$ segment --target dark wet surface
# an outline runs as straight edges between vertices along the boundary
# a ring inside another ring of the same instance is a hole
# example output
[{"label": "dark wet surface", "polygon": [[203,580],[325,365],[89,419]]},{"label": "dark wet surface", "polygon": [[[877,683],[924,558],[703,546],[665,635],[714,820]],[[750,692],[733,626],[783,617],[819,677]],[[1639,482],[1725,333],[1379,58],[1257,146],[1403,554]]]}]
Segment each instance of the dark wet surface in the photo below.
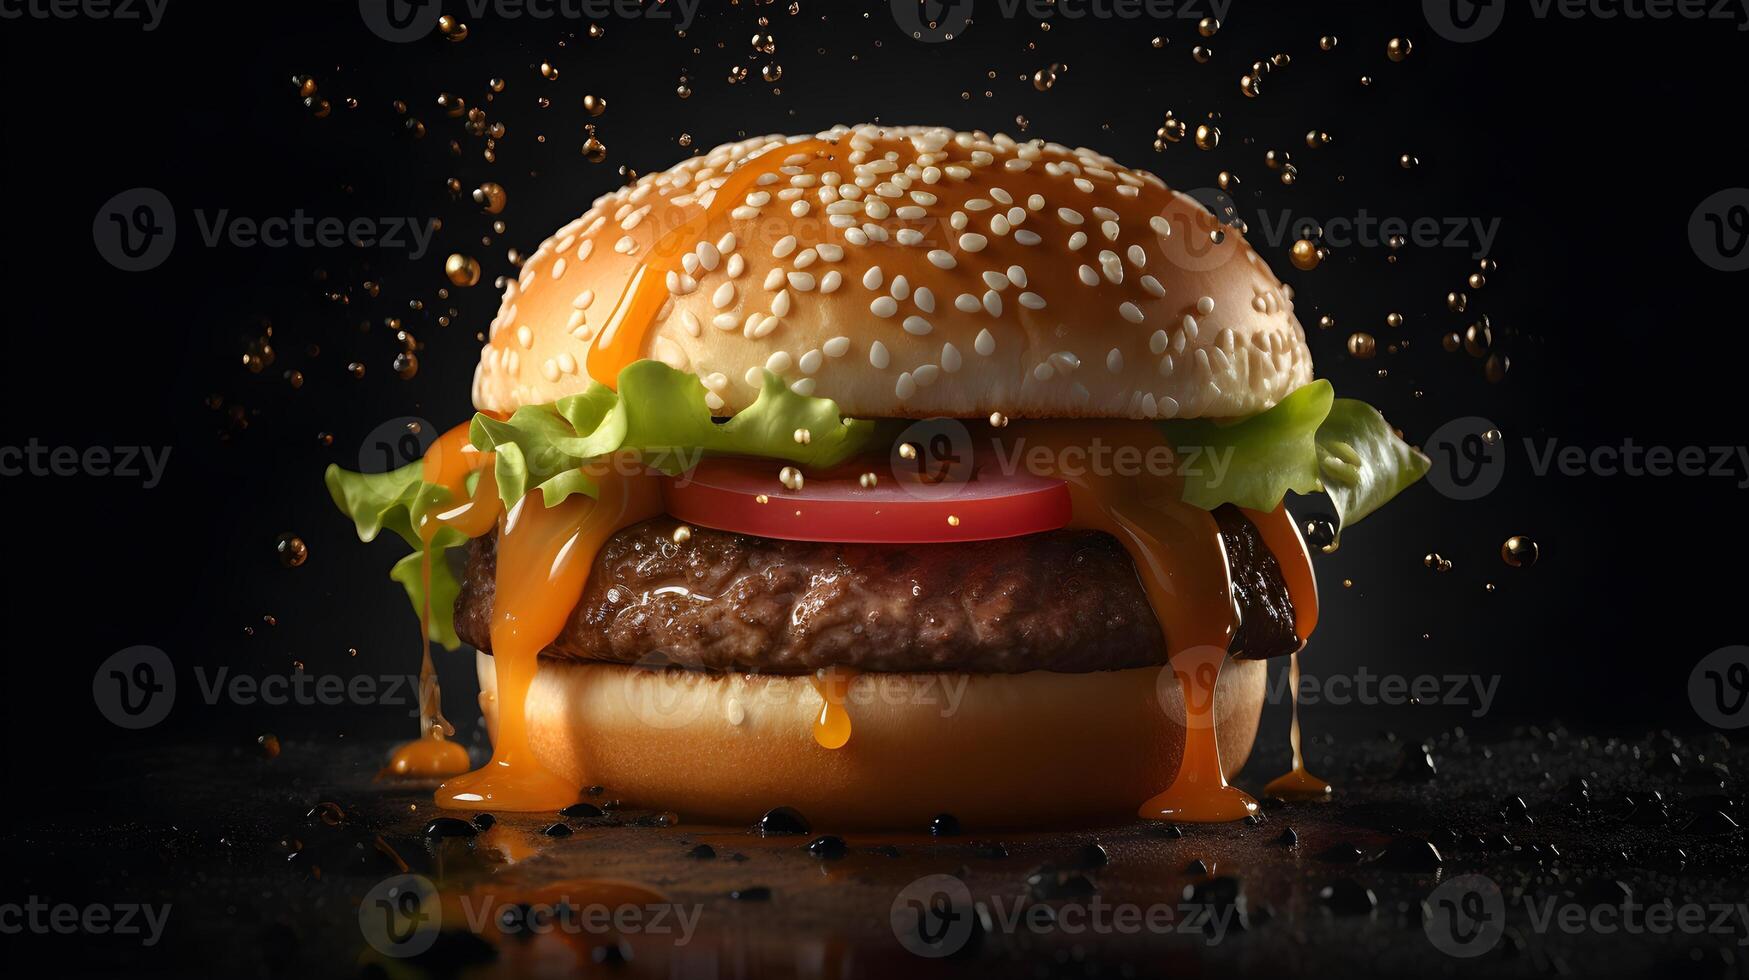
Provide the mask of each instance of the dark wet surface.
[{"label": "dark wet surface", "polygon": [[[1532,729],[1489,745],[1450,735],[1431,742],[1432,773],[1413,744],[1382,737],[1316,746],[1311,761],[1340,788],[1330,803],[1267,804],[1263,822],[1217,826],[1139,824],[1073,833],[1019,834],[965,825],[957,835],[848,833],[815,824],[805,833],[761,836],[752,829],[691,826],[679,815],[621,809],[608,786],[588,792],[570,814],[446,813],[433,807],[429,789],[371,781],[389,746],[284,741],[278,758],[264,759],[252,746],[191,745],[108,760],[95,804],[59,809],[50,801],[13,809],[0,836],[8,855],[7,902],[171,904],[161,942],[145,948],[136,936],[8,935],[15,963],[52,955],[62,975],[121,969],[136,974],[252,976],[369,975],[885,976],[943,971],[1048,976],[1245,975],[1739,975],[1749,933],[1741,797],[1746,752],[1716,735],[1608,740]],[[402,868],[431,880],[442,897],[442,925],[420,956],[388,958],[365,941],[359,903]],[[959,951],[940,960],[909,953],[892,921],[896,905],[901,924],[922,922]],[[958,878],[970,900],[964,937],[930,926],[959,922],[953,895],[930,905],[935,874]],[[1478,873],[1498,887],[1502,918],[1490,913],[1486,885],[1466,887]],[[546,935],[527,934],[542,908],[556,909]],[[1237,781],[1255,792],[1271,773],[1250,770]]]}]

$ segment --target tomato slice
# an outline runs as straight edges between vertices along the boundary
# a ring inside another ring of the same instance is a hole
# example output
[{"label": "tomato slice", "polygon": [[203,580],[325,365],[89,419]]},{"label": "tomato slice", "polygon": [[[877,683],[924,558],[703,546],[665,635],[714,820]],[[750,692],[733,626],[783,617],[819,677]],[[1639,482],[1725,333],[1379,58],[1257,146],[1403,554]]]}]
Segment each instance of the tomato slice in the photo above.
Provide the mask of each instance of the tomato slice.
[{"label": "tomato slice", "polygon": [[[677,519],[705,527],[778,539],[854,543],[935,543],[1006,538],[1062,528],[1070,521],[1071,503],[1066,482],[1025,473],[1008,474],[982,466],[951,482],[929,483],[903,469],[896,472],[883,461],[865,465],[847,464],[822,472],[807,473],[800,490],[790,490],[780,481],[781,461],[735,457],[705,458],[690,472],[663,480],[667,511]],[[875,487],[862,486],[862,474],[879,473]]]}]

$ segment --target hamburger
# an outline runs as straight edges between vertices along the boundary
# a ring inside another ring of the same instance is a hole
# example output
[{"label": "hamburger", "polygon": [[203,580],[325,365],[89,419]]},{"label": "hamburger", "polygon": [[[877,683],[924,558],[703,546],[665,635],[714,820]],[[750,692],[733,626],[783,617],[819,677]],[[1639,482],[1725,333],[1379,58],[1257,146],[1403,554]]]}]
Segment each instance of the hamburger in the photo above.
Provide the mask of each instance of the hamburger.
[{"label": "hamburger", "polygon": [[[1115,819],[1236,820],[1256,805],[1226,780],[1249,756],[1265,695],[1265,658],[1297,653],[1317,621],[1317,593],[1305,541],[1283,504],[1286,493],[1327,493],[1340,525],[1360,519],[1418,478],[1427,464],[1374,410],[1317,382],[1291,293],[1236,231],[1155,176],[1086,149],[936,128],[862,126],[728,143],[605,195],[540,245],[506,289],[472,382],[473,419],[434,442],[420,462],[379,475],[328,470],[328,489],[367,541],[387,526],[416,549],[396,567],[432,642],[473,645],[494,755],[482,769],[445,780],[438,802],[461,808],[557,810],[597,783],[625,802],[705,820],[748,821],[781,804],[834,826],[923,827],[941,813],[978,826],[1065,824]],[[448,731],[432,707],[425,742]]]}]

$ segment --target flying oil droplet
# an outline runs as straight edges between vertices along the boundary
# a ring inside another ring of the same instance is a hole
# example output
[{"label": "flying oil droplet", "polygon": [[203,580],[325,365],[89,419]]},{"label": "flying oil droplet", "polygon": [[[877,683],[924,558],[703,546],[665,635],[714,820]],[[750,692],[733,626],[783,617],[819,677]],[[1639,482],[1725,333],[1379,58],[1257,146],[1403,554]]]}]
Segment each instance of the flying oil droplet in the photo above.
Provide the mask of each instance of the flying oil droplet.
[{"label": "flying oil droplet", "polygon": [[1502,545],[1501,554],[1503,561],[1511,567],[1524,568],[1533,566],[1538,559],[1540,550],[1536,542],[1527,536],[1515,535],[1508,538]]},{"label": "flying oil droplet", "polygon": [[477,284],[481,277],[481,268],[476,259],[458,253],[449,255],[445,263],[445,273],[448,280],[454,285],[460,287],[471,287]]},{"label": "flying oil droplet", "polygon": [[1347,343],[1347,348],[1350,354],[1358,359],[1370,359],[1376,354],[1376,340],[1372,335],[1363,331],[1357,331],[1349,336]]},{"label": "flying oil droplet", "polygon": [[472,193],[472,200],[487,213],[494,214],[502,212],[507,202],[507,193],[502,186],[494,182],[483,182]]},{"label": "flying oil droplet", "polygon": [[294,568],[303,565],[308,559],[308,549],[306,543],[297,535],[290,533],[284,533],[278,537],[275,543],[275,549],[277,557],[281,565],[288,568]]}]

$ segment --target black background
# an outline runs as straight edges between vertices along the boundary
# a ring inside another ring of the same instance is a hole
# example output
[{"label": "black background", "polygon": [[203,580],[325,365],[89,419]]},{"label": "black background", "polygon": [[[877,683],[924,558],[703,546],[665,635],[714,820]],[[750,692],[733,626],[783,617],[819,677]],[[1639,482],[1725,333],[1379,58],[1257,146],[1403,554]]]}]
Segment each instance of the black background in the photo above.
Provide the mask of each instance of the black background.
[{"label": "black background", "polygon": [[[367,31],[356,3],[170,3],[162,26],[51,18],[0,21],[5,52],[8,315],[2,444],[173,446],[162,486],[121,478],[7,477],[8,764],[12,787],[76,786],[114,740],[209,735],[245,745],[263,731],[382,736],[412,731],[403,709],[208,707],[196,696],[195,665],[252,673],[406,673],[417,666],[416,630],[398,586],[385,578],[398,544],[359,545],[320,485],[328,462],[354,467],[370,430],[403,415],[446,427],[468,416],[468,382],[511,247],[527,250],[618,182],[621,164],[645,173],[730,138],[867,121],[936,124],[1090,146],[1184,187],[1208,187],[1223,168],[1243,178],[1237,205],[1276,271],[1295,286],[1320,375],[1379,408],[1415,442],[1451,418],[1485,415],[1506,434],[1509,468],[1497,492],[1463,504],[1420,485],[1349,534],[1339,554],[1318,560],[1325,617],[1305,659],[1307,673],[1473,674],[1500,677],[1493,712],[1404,705],[1310,709],[1314,729],[1387,728],[1409,733],[1560,719],[1596,731],[1699,727],[1685,690],[1695,660],[1742,637],[1739,580],[1745,533],[1736,478],[1536,476],[1522,447],[1525,437],[1579,446],[1739,444],[1742,277],[1708,269],[1688,246],[1688,217],[1708,194],[1741,183],[1742,34],[1734,22],[1535,19],[1516,4],[1495,36],[1469,45],[1441,40],[1414,3],[1236,3],[1198,65],[1196,18],[1167,20],[1006,16],[989,0],[960,38],[930,45],[905,36],[885,2],[711,3],[682,37],[667,19],[608,17],[597,40],[582,22],[466,15],[471,37],[391,45]],[[1499,220],[1498,270],[1459,316],[1444,301],[1477,266],[1469,248],[1341,247],[1317,271],[1297,272],[1256,224],[1257,209],[1317,220],[1357,215]],[[207,247],[194,212],[239,216],[438,217],[445,226],[418,260],[389,250]],[[171,653],[184,691],[169,721],[145,735],[118,733],[92,706],[91,671],[113,651],[144,642]],[[113,194],[157,187],[174,203],[180,232],[170,260],[148,273],[117,272],[94,250],[91,219]],[[1439,338],[1487,313],[1514,366],[1504,384],[1487,383],[1479,360],[1441,350]],[[508,126],[494,162],[434,101],[447,90]],[[1167,109],[1193,126],[1218,113],[1220,149],[1151,145]],[[506,186],[505,235],[444,182]],[[441,300],[445,254],[478,255],[488,280]],[[471,655],[445,656],[451,714],[470,721]],[[416,378],[395,377],[393,317],[423,344]],[[1511,534],[1534,536],[1542,558],[1532,569],[1506,567],[1499,546]],[[1287,52],[1257,100],[1238,90],[1251,62]],[[311,556],[300,568],[281,568],[273,544],[284,531],[302,535]],[[1268,148],[1291,150],[1301,179],[1285,188],[1262,161]],[[255,374],[241,360],[270,321],[275,361]],[[309,73],[333,110],[316,119],[290,81]],[[1351,359],[1343,341],[1356,328],[1380,338],[1377,359]],[[578,149],[592,121],[609,150],[605,164],[586,163]],[[754,57],[748,42],[767,16],[777,54]],[[1068,66],[1048,93],[1029,77],[1055,61]],[[1388,38],[1414,38],[1408,61],[1386,59]],[[1333,146],[1307,150],[1308,129],[1329,130]],[[1262,745],[1279,758],[1282,726],[1271,723]],[[585,93],[608,99],[602,117],[583,112]],[[1454,562],[1445,574],[1422,566],[1429,551]],[[784,67],[777,86],[758,78],[772,60]],[[751,66],[748,82],[724,81],[733,65]],[[491,76],[507,87],[486,103]]]}]

